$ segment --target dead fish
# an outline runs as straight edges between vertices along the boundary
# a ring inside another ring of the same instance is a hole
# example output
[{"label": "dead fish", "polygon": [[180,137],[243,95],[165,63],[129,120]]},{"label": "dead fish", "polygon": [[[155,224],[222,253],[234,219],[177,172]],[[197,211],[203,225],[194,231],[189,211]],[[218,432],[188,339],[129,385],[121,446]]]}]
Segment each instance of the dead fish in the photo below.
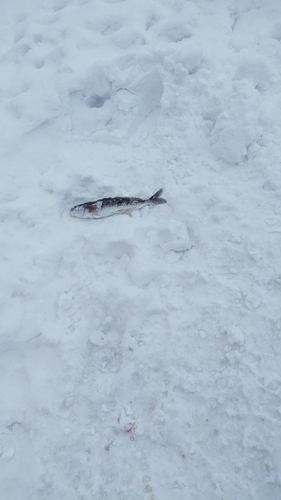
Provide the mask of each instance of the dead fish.
[{"label": "dead fish", "polygon": [[151,206],[157,204],[161,204],[166,203],[166,200],[160,197],[164,189],[161,189],[152,196],[146,200],[134,197],[125,197],[105,198],[90,202],[83,203],[75,206],[70,210],[70,215],[79,218],[92,218],[97,219],[111,216],[116,214],[125,213],[129,213],[133,210],[142,208],[146,206]]}]

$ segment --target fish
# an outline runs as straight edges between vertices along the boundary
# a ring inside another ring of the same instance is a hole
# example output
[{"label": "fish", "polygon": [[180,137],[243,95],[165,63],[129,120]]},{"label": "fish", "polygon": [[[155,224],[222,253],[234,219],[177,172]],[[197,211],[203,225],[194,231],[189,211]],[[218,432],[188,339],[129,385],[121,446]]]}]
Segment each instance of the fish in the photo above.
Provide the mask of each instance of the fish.
[{"label": "fish", "polygon": [[98,219],[107,217],[118,214],[129,213],[133,210],[140,209],[146,206],[150,206],[167,203],[167,201],[159,196],[163,193],[163,189],[161,189],[148,199],[144,200],[136,197],[123,197],[105,198],[94,201],[86,202],[75,206],[70,209],[70,215],[79,218],[85,218]]}]

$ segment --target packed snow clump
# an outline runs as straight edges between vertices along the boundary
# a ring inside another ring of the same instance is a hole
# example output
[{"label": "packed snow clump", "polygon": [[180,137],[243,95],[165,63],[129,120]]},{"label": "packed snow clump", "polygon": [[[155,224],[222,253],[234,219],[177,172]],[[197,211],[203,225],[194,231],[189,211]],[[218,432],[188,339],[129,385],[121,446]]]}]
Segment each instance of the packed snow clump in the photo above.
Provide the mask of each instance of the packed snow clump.
[{"label": "packed snow clump", "polygon": [[185,224],[179,221],[171,220],[166,224],[165,228],[161,229],[158,233],[159,240],[159,244],[163,250],[168,251],[172,250],[175,251],[183,251],[191,249],[191,241]]},{"label": "packed snow clump", "polygon": [[243,333],[240,328],[241,327],[235,326],[230,326],[227,328],[227,332],[228,342],[231,346],[233,344],[238,344],[239,346],[243,346],[245,341],[245,338]]}]

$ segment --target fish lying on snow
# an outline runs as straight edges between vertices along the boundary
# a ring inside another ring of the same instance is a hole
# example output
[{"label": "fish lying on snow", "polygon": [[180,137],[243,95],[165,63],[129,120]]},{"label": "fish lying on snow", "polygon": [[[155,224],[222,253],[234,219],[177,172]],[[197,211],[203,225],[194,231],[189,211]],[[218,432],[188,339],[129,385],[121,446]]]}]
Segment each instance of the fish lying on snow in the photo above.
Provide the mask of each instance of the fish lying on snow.
[{"label": "fish lying on snow", "polygon": [[102,218],[122,213],[129,213],[133,210],[142,208],[146,206],[151,206],[157,204],[161,204],[166,203],[166,200],[160,197],[164,189],[161,189],[153,195],[153,196],[146,200],[134,197],[125,197],[105,198],[90,202],[83,203],[75,206],[70,210],[70,215],[79,218],[93,218],[95,219]]}]

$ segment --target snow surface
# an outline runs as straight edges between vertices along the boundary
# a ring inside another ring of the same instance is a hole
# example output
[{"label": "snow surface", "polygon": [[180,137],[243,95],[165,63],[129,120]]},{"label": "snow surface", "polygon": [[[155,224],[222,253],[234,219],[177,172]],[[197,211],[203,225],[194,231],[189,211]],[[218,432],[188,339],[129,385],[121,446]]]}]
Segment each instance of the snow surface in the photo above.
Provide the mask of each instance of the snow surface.
[{"label": "snow surface", "polygon": [[[1,383],[0,500],[281,500],[281,227],[281,177],[280,154],[281,118],[281,0],[15,0],[1,0],[1,79],[1,197]],[[163,186],[167,204],[101,220],[82,220],[69,217],[70,206],[108,196],[148,197]]]}]

